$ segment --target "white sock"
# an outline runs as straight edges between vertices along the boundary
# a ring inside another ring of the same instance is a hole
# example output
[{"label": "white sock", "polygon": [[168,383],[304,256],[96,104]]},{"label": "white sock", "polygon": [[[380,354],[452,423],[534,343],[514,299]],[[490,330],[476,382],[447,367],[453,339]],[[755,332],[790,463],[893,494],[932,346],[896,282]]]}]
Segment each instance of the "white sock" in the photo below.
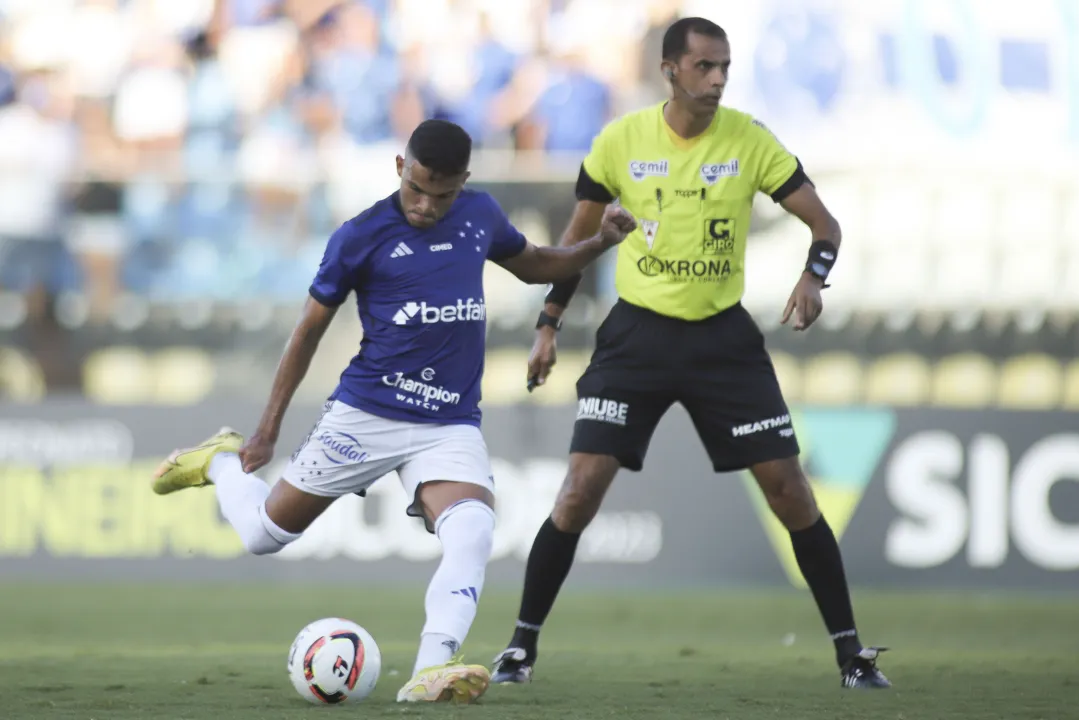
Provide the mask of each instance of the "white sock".
[{"label": "white sock", "polygon": [[244,472],[238,456],[234,453],[217,453],[211,461],[208,474],[215,486],[218,501],[223,515],[237,532],[248,552],[258,555],[276,553],[288,544],[298,539],[301,535],[287,532],[276,525],[266,514],[264,503],[270,491],[269,486],[256,476]]},{"label": "white sock", "polygon": [[426,619],[413,674],[422,669],[448,662],[464,642],[476,615],[485,577],[486,566],[492,550],[495,515],[490,507],[478,500],[466,500],[451,506],[437,519],[435,531],[443,546],[442,560],[429,585],[425,598]]}]

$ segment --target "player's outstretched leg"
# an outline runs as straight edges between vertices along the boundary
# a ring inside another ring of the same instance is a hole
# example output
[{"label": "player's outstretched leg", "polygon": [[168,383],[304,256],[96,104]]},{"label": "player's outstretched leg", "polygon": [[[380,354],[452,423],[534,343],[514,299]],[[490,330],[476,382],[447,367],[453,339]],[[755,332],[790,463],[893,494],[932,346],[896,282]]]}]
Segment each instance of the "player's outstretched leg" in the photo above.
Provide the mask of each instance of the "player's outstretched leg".
[{"label": "player's outstretched leg", "polygon": [[538,639],[540,630],[552,608],[562,585],[572,567],[579,538],[597,512],[607,491],[619,468],[619,461],[611,456],[580,453],[571,453],[570,468],[551,515],[540,528],[532,546],[526,566],[523,593],[515,632],[507,648],[495,658],[492,683],[525,683],[531,680],[533,668],[538,655]]},{"label": "player's outstretched leg", "polygon": [[[242,435],[224,427],[218,433],[195,447],[176,450],[158,466],[151,484],[155,493],[165,495],[187,488],[214,485],[222,514],[236,531],[248,552],[257,555],[276,553],[301,536],[302,530],[322,512],[332,499],[309,495],[284,482],[276,484],[272,493],[268,485],[256,476],[244,472],[237,453],[243,443]],[[267,513],[267,504],[272,506],[277,522]],[[296,531],[285,530],[279,523]]]},{"label": "player's outstretched leg", "polygon": [[873,689],[890,687],[890,683],[876,666],[876,658],[885,648],[864,648],[859,641],[841,554],[834,533],[818,508],[811,488],[796,457],[757,464],[750,469],[777,518],[787,527],[799,567],[810,589],[834,644],[843,687]]},{"label": "player's outstretched leg", "polygon": [[429,585],[425,599],[426,618],[411,680],[400,689],[397,698],[398,702],[441,702],[472,703],[479,699],[489,687],[490,673],[484,666],[464,664],[458,653],[466,638],[476,615],[484,583],[486,566],[492,550],[495,519],[487,489],[464,483],[435,482],[424,485],[420,492],[427,519],[434,518],[434,531],[443,546],[442,560]]}]

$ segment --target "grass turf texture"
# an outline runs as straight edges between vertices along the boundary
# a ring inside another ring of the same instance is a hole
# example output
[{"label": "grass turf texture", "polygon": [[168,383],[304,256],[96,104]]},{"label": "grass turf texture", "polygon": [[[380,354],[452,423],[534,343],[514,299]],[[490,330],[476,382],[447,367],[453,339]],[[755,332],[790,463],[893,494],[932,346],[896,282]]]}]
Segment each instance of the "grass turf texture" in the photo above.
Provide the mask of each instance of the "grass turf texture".
[{"label": "grass turf texture", "polygon": [[[864,640],[892,646],[880,664],[896,688],[874,693],[841,691],[831,649],[808,593],[783,592],[768,594],[727,593],[564,595],[545,632],[534,684],[522,687],[493,686],[478,707],[398,705],[392,701],[411,668],[422,617],[422,590],[367,590],[357,587],[125,585],[102,587],[5,584],[0,597],[0,716],[6,719],[183,720],[283,720],[297,718],[476,717],[537,720],[579,718],[776,718],[835,719],[1064,718],[1078,712],[1079,610],[1074,597],[1030,598],[913,594],[856,593],[856,607]],[[349,617],[370,630],[384,651],[383,674],[373,695],[363,704],[329,708],[307,705],[292,689],[285,672],[286,653],[296,632],[308,621],[333,614]],[[490,592],[481,599],[480,615],[465,648],[467,659],[486,664],[508,639],[516,609],[517,594]]]}]

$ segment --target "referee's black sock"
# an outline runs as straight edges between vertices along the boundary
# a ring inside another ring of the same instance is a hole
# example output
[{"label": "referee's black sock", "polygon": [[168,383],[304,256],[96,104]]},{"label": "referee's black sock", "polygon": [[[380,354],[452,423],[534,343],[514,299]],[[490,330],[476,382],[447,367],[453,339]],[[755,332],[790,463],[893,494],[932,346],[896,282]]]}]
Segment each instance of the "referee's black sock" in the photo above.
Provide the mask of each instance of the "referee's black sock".
[{"label": "referee's black sock", "polygon": [[538,635],[572,566],[580,534],[562,532],[554,524],[549,516],[539,530],[533,544],[526,566],[522,600],[516,629],[510,646],[525,649],[531,661],[536,657]]},{"label": "referee's black sock", "polygon": [[828,631],[835,645],[837,660],[840,666],[862,649],[855,627],[853,612],[840,551],[835,535],[823,515],[816,523],[806,529],[790,532],[794,552],[800,569],[812,593]]}]

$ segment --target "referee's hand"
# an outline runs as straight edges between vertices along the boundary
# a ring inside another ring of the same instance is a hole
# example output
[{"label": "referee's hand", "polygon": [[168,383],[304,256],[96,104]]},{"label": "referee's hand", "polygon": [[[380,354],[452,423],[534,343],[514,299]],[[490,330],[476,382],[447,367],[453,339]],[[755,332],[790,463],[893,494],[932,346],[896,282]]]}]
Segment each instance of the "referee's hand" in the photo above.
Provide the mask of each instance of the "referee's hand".
[{"label": "referee's hand", "polygon": [[821,315],[823,304],[821,294],[822,280],[807,273],[803,273],[795,287],[788,301],[780,323],[786,325],[794,313],[795,321],[793,328],[796,331],[805,330]]},{"label": "referee's hand", "polygon": [[605,247],[612,247],[620,243],[632,232],[636,229],[637,223],[633,215],[620,205],[608,205],[605,209],[601,222],[600,235]]},{"label": "referee's hand", "polygon": [[550,327],[543,327],[536,330],[536,338],[528,362],[528,391],[532,392],[536,387],[543,385],[556,362],[556,331]]}]

